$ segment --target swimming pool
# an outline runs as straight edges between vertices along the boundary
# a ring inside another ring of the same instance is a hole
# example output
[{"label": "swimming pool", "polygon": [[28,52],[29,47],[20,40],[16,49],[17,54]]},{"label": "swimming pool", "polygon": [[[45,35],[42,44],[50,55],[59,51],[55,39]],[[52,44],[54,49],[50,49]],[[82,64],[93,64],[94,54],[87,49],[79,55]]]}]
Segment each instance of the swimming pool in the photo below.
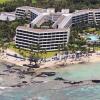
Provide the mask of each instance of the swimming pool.
[{"label": "swimming pool", "polygon": [[97,35],[90,34],[85,36],[87,41],[91,42],[95,42],[99,41],[99,36]]}]

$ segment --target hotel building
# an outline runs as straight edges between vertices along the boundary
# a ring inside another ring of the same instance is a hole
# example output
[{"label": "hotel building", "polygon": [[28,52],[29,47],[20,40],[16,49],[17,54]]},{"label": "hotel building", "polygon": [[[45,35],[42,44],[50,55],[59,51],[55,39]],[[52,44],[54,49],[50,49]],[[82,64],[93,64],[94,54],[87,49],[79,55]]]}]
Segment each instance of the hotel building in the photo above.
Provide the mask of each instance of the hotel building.
[{"label": "hotel building", "polygon": [[24,6],[22,7],[20,7],[16,8],[15,14],[16,16],[16,18],[20,19],[21,18],[28,17],[29,9],[33,8],[32,7]]},{"label": "hotel building", "polygon": [[[30,49],[30,45],[34,45],[39,44],[41,49],[46,49],[44,50],[51,51],[56,50],[58,49],[58,45],[63,45],[65,43],[67,44],[69,40],[70,34],[70,27],[76,25],[84,23],[85,24],[89,24],[96,23],[96,24],[100,23],[100,9],[98,9],[76,10],[75,12],[71,13],[70,14],[68,9],[64,9],[60,12],[55,12],[55,9],[50,9],[52,8],[46,9],[44,9],[31,7],[24,6],[26,7],[22,7],[16,8],[16,17],[19,18],[23,18],[26,14],[30,20],[30,24],[29,27],[23,26],[21,26],[17,27],[16,32],[16,46],[20,46],[22,48],[26,49]],[[41,27],[42,24],[47,21],[51,21],[53,22],[52,27],[51,29],[34,29],[34,26]]]},{"label": "hotel building", "polygon": [[72,22],[73,24],[78,23],[82,21],[86,22],[86,23],[90,24],[94,23],[98,25],[99,23],[100,25],[100,9],[86,9],[84,10],[77,10],[73,13]]},{"label": "hotel building", "polygon": [[75,25],[79,25],[77,24],[83,23],[87,24],[88,22],[88,15],[89,15],[88,11],[83,12],[85,11],[74,11],[76,12],[72,13],[72,25],[74,26]]},{"label": "hotel building", "polygon": [[16,32],[17,33],[16,36],[16,46],[20,46],[22,48],[26,49],[30,49],[31,44],[32,45],[36,45],[39,44],[42,51],[43,50],[51,51],[54,50],[58,50],[58,45],[63,45],[63,44],[68,42],[70,29],[69,30],[67,29],[34,29],[22,26],[18,26],[20,27],[17,27]]}]

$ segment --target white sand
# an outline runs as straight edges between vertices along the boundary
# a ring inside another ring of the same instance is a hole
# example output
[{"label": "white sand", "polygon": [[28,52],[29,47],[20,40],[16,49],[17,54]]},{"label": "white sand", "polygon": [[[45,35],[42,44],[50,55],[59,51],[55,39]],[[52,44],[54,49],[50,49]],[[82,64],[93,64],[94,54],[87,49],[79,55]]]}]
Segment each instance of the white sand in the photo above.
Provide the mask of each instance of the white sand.
[{"label": "white sand", "polygon": [[91,55],[93,56],[86,57],[82,57],[81,60],[75,60],[77,61],[70,59],[69,59],[65,61],[66,60],[60,61],[50,61],[45,63],[40,66],[42,68],[46,68],[44,67],[50,68],[60,66],[61,67],[62,66],[63,68],[63,65],[68,66],[66,65],[73,64],[77,64],[82,62],[85,63],[85,62],[88,63],[88,62],[92,63],[96,62],[100,62],[100,55],[98,55],[95,53],[93,54]]},{"label": "white sand", "polygon": [[[73,64],[77,64],[83,61],[84,62],[99,62],[100,60],[100,55],[98,55],[95,53],[93,54],[91,55],[93,56],[87,57],[82,57],[80,61],[73,61],[72,59],[68,60],[64,61],[66,60],[60,61],[50,61],[41,63],[40,68],[51,68],[56,67],[62,65]],[[1,57],[0,59],[4,61],[6,61],[10,63],[12,63],[16,65],[23,66],[23,64],[29,64],[29,61],[28,60],[24,60],[22,61],[21,59],[14,57],[13,57],[6,55],[6,53],[2,54],[1,55],[0,53]],[[19,54],[9,49],[7,49],[6,52],[13,55],[16,54],[19,56],[21,56]]]},{"label": "white sand", "polygon": [[23,66],[23,64],[29,64],[29,61],[27,60],[23,61],[25,60],[22,60],[19,58],[14,57],[6,55],[6,53],[13,55],[18,54],[16,55],[20,57],[22,56],[17,53],[9,49],[7,49],[5,53],[1,53],[0,55],[0,57],[1,55],[0,60],[8,62],[16,65]]}]

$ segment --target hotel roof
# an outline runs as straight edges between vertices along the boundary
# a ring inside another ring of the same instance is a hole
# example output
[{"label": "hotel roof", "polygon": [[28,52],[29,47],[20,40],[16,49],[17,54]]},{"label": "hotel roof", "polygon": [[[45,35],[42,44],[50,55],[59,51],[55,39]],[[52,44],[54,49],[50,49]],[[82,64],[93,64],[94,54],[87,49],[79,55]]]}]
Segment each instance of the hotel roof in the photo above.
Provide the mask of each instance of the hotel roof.
[{"label": "hotel roof", "polygon": [[73,13],[74,16],[77,15],[85,14],[91,12],[100,12],[100,8],[98,9],[89,9],[77,10],[74,12]]},{"label": "hotel roof", "polygon": [[66,29],[35,29],[24,26],[19,26],[18,25],[17,30],[21,30],[30,32],[39,33],[49,33],[62,32],[66,32],[68,30]]},{"label": "hotel roof", "polygon": [[8,12],[10,13],[6,12],[2,12],[1,14],[0,12],[0,20],[5,21],[7,20],[12,21],[16,19],[15,12]]},{"label": "hotel roof", "polygon": [[34,8],[29,9],[30,11],[35,10],[41,13],[47,12],[47,10],[45,9],[38,8],[32,7]]},{"label": "hotel roof", "polygon": [[26,6],[20,6],[22,7],[18,7],[17,9],[21,9],[25,10],[32,9],[34,7]]},{"label": "hotel roof", "polygon": [[83,15],[84,14],[88,14],[89,12],[89,10],[77,10],[71,14],[73,14],[73,16]]},{"label": "hotel roof", "polygon": [[38,8],[27,6],[23,6],[21,7],[16,8],[18,9],[29,10],[33,11],[31,10],[35,10],[41,13],[44,12],[48,11],[46,9]]}]

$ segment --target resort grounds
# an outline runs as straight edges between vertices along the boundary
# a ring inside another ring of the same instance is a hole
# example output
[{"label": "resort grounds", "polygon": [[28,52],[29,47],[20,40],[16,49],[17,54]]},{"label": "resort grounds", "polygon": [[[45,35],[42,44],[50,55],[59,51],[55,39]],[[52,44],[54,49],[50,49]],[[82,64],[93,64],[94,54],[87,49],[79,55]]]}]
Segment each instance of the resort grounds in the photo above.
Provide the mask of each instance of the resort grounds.
[{"label": "resort grounds", "polygon": [[[5,76],[6,80],[6,83],[3,82],[3,84],[6,84],[8,86],[15,85],[19,84],[19,79],[23,79],[20,81],[25,81],[29,83],[31,83],[31,79],[32,79],[36,76],[40,74],[42,73],[40,72],[45,72],[51,70],[51,72],[56,72],[54,71],[62,69],[64,70],[73,69],[71,66],[76,65],[80,64],[78,65],[82,66],[80,65],[86,65],[87,67],[87,64],[97,63],[100,62],[100,53],[99,51],[94,53],[84,54],[79,57],[76,57],[75,54],[71,54],[65,55],[67,54],[62,54],[62,53],[52,57],[46,59],[38,60],[37,64],[39,65],[39,68],[35,68],[27,65],[30,65],[30,62],[28,58],[23,58],[22,56],[15,52],[9,49],[6,50],[2,53],[0,53],[0,62],[5,64],[7,69],[3,68],[3,72],[1,69],[1,75]],[[36,78],[38,82],[39,81],[45,81],[44,78],[40,77],[41,78]],[[35,65],[34,61],[33,63],[32,61],[31,65]],[[11,79],[9,82],[9,75],[11,78]],[[8,80],[7,82],[7,78],[8,76]],[[45,77],[45,75],[42,76]],[[45,79],[48,80],[48,78]],[[12,79],[13,81],[13,82],[11,81]],[[10,81],[12,83],[9,83]],[[18,70],[18,74],[17,72]],[[15,56],[16,55],[18,56]],[[75,66],[74,68],[75,69]],[[14,77],[11,77],[12,76]]]},{"label": "resort grounds", "polygon": [[[8,1],[12,1],[10,0],[0,0],[0,2],[1,4],[7,2]],[[33,3],[37,2],[35,1],[37,0],[32,0]]]},{"label": "resort grounds", "polygon": [[1,4],[7,2],[8,1],[12,1],[10,0],[0,0],[0,2]]},{"label": "resort grounds", "polygon": [[[49,68],[60,67],[66,66],[72,64],[83,64],[88,63],[99,62],[100,60],[100,51],[98,51],[94,53],[82,54],[82,55],[78,57],[77,58],[75,53],[71,54],[73,53],[69,54],[64,54],[60,53],[60,54],[58,53],[55,57],[55,55],[51,57],[44,59],[39,59],[38,62],[39,66],[40,64],[40,68],[37,69],[45,68]],[[25,64],[30,64],[29,58],[25,58],[19,54],[10,49],[5,50],[3,53],[0,53],[1,57],[1,59],[0,57],[1,61],[5,61],[19,66],[23,66]],[[14,56],[17,55],[17,57]],[[34,64],[34,63],[35,62],[31,63]]]}]

